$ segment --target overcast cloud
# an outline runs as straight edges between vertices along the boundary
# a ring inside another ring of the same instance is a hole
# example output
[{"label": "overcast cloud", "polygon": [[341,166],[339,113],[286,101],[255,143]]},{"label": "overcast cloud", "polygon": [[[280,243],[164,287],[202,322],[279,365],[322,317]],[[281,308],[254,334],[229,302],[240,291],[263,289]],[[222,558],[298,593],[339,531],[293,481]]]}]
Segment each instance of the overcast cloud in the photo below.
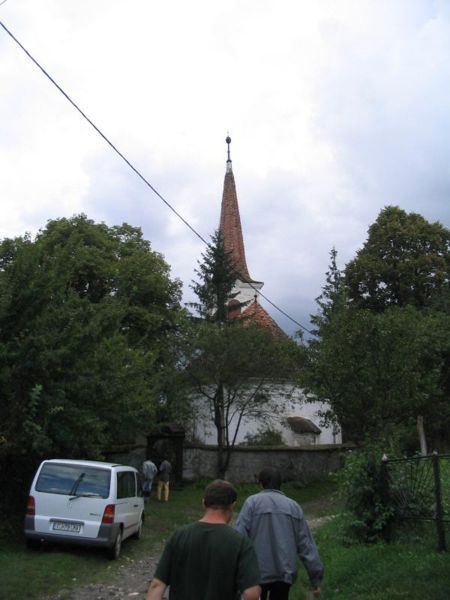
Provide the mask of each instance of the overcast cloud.
[{"label": "overcast cloud", "polygon": [[[9,0],[0,7],[0,19],[88,115],[197,231],[207,239],[218,226],[226,155],[225,136],[229,133],[250,275],[265,282],[264,294],[307,327],[323,282],[331,248],[335,246],[342,267],[364,243],[368,228],[385,205],[392,204],[450,226],[450,169],[450,2],[419,0],[360,0],[304,1],[230,0],[221,4],[207,0],[156,2],[149,0]],[[125,221],[141,228],[154,249],[162,253],[184,285],[186,298],[203,245],[110,149],[0,28],[0,195],[3,204],[0,237],[11,237],[44,227],[48,219],[84,212],[92,219],[113,225]],[[281,326],[291,334],[297,327],[265,304]]]}]

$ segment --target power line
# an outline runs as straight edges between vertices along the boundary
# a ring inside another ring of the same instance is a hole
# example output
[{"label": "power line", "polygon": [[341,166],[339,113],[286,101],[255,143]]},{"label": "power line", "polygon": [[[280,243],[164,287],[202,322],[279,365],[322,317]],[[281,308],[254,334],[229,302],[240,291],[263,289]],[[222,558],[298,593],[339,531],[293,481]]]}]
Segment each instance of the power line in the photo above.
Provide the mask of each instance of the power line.
[{"label": "power line", "polygon": [[205,243],[207,243],[205,239],[183,218],[181,214],[176,211],[170,204],[133,165],[118,149],[108,138],[70,97],[50,75],[18,40],[6,27],[0,20],[0,24],[7,33],[17,44],[31,60],[61,93],[104,140],[133,171],[167,206],[177,217],[181,219],[186,226],[198,237]]},{"label": "power line", "polygon": [[[31,54],[0,20],[0,25],[11,38],[44,75],[58,90],[66,99],[91,126],[113,150],[127,165],[162,201],[205,245],[209,245],[207,241],[153,186],[141,173],[111,141],[95,124],[86,114],[71,98],[35,58]],[[278,311],[308,333],[313,333],[279,307],[263,294],[250,282],[247,283]]]}]

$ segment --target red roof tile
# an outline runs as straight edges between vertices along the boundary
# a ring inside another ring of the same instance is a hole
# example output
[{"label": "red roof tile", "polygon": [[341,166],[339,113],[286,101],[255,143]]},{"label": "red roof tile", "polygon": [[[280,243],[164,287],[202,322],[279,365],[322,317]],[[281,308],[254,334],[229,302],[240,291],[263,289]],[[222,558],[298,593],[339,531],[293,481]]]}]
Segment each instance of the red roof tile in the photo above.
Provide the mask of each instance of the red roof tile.
[{"label": "red roof tile", "polygon": [[274,320],[260,304],[255,300],[241,313],[240,318],[247,319],[251,322],[262,327],[270,330],[274,337],[286,337],[286,335]]}]

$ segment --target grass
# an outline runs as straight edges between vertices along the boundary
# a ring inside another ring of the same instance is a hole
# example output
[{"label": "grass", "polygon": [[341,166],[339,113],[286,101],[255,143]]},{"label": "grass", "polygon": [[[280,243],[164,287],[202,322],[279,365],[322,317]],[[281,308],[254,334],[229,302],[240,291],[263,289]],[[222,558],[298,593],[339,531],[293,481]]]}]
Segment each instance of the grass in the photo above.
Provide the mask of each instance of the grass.
[{"label": "grass", "polygon": [[[321,556],[325,566],[326,574],[322,590],[322,600],[405,600],[448,600],[450,596],[450,554],[440,553],[428,545],[422,545],[417,539],[414,544],[400,541],[388,544],[343,546],[340,542],[339,519],[322,527],[316,538]],[[306,593],[308,586],[306,574],[302,571],[299,584],[291,595],[293,600],[304,600],[308,597]]]},{"label": "grass", "polygon": [[[0,542],[0,599],[7,600],[14,598],[38,598],[62,589],[68,589],[88,583],[109,582],[132,560],[138,560],[143,556],[158,554],[164,541],[174,528],[201,517],[201,499],[204,486],[203,482],[172,493],[169,503],[157,503],[153,501],[147,506],[144,538],[139,542],[125,541],[119,561],[108,561],[100,551],[56,546],[37,552],[26,551],[22,541]],[[439,554],[434,549],[433,543],[423,543],[423,535],[411,536],[391,544],[345,546],[341,543],[340,520],[336,518],[324,525],[315,535],[326,571],[321,600],[448,600],[450,596],[450,554]],[[340,509],[335,495],[336,483],[332,479],[305,486],[294,482],[284,485],[283,491],[302,505],[309,520],[335,513]],[[291,591],[291,600],[307,600],[309,586],[306,574],[301,567],[298,581]],[[238,510],[246,496],[257,491],[255,484],[239,485]]]}]

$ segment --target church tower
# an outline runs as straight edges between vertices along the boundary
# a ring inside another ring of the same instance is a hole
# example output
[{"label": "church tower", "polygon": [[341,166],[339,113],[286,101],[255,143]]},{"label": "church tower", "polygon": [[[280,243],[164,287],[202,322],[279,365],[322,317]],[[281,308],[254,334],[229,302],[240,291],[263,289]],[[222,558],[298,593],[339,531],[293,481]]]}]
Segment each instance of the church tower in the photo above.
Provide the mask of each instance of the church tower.
[{"label": "church tower", "polygon": [[286,335],[259,302],[259,290],[263,288],[264,282],[253,280],[249,273],[246,261],[245,252],[236,188],[230,155],[230,147],[231,139],[228,135],[226,142],[228,146],[225,178],[224,183],[219,230],[222,235],[225,248],[232,260],[234,266],[239,275],[232,292],[234,296],[228,306],[235,304],[237,308],[229,313],[231,318],[246,318],[259,325],[270,330],[277,337]]},{"label": "church tower", "polygon": [[230,147],[231,139],[228,135],[226,142],[228,146],[225,176],[221,208],[221,212],[219,229],[222,235],[224,241],[224,245],[232,260],[234,266],[239,275],[233,290],[237,301],[240,303],[248,303],[258,299],[258,291],[264,286],[263,282],[253,280],[249,273],[246,261],[242,229],[239,210],[236,188],[232,167],[232,162],[230,156]]}]

